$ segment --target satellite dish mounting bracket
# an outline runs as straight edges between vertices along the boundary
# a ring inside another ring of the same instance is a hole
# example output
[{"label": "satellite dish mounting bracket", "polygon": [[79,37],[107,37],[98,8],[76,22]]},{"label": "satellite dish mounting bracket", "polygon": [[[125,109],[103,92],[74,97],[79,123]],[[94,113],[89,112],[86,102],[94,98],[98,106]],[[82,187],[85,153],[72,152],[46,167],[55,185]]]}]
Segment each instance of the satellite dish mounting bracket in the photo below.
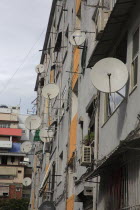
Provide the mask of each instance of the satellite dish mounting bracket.
[{"label": "satellite dish mounting bracket", "polygon": [[125,99],[126,97],[121,94],[121,93],[117,91],[116,93],[120,96]]}]

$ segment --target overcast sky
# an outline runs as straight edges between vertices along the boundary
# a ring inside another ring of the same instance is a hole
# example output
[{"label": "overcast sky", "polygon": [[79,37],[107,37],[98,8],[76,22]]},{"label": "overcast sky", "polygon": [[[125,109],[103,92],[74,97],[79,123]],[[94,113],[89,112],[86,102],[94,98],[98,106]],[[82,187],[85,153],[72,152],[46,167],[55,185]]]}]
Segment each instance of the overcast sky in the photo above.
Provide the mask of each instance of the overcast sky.
[{"label": "overcast sky", "polygon": [[[52,0],[0,0],[0,9],[1,13],[0,24],[0,104],[3,104],[15,106],[21,104],[21,113],[27,113],[27,109],[32,109],[31,103],[36,97],[36,93],[34,92],[34,88],[36,79],[35,66],[40,63],[41,52],[39,51],[43,46],[49,16]],[[32,47],[33,48],[25,62],[23,61],[28,54]],[[19,69],[13,78],[9,82],[9,80],[16,71],[18,69]]]}]

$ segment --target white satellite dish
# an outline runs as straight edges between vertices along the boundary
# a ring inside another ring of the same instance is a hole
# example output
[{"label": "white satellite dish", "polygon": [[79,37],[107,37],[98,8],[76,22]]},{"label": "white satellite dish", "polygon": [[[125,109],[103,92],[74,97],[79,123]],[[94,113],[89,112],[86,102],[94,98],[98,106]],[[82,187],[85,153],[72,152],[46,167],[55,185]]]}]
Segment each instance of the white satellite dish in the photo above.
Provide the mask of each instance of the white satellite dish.
[{"label": "white satellite dish", "polygon": [[46,70],[45,69],[43,64],[38,64],[40,65],[37,65],[35,69],[36,73],[42,73]]},{"label": "white satellite dish", "polygon": [[59,87],[55,84],[49,84],[45,86],[44,86],[42,90],[42,95],[46,98],[52,99],[56,97],[59,93]]},{"label": "white satellite dish", "polygon": [[96,63],[91,72],[90,75],[91,80],[96,89],[97,89],[102,92],[107,93],[113,93],[118,91],[124,87],[128,80],[128,71],[126,65],[121,61],[115,58],[105,58]]},{"label": "white satellite dish", "polygon": [[26,142],[22,143],[20,147],[21,151],[21,152],[26,153],[30,152],[32,148],[32,143],[29,141],[24,141]]},{"label": "white satellite dish", "polygon": [[83,44],[85,42],[86,38],[86,34],[85,33],[80,31],[81,30],[77,30],[71,35],[70,39],[70,43],[74,46],[79,46]]},{"label": "white satellite dish", "polygon": [[41,129],[39,134],[40,138],[43,142],[50,142],[54,135],[54,131],[53,130],[48,128],[49,127],[45,127]]},{"label": "white satellite dish", "polygon": [[35,115],[32,115],[28,117],[27,118],[25,122],[25,127],[30,130],[35,130],[39,128],[41,124],[41,120],[39,116]]},{"label": "white satellite dish", "polygon": [[30,186],[32,181],[31,178],[27,177],[26,176],[23,180],[23,185],[26,186]]}]

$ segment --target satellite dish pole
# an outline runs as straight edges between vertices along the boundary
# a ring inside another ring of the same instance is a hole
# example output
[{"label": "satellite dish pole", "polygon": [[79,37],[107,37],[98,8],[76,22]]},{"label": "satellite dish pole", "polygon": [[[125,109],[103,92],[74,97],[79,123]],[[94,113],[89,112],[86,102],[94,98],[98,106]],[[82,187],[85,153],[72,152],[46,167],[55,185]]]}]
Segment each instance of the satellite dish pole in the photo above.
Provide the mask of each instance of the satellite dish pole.
[{"label": "satellite dish pole", "polygon": [[126,66],[123,62],[118,59],[114,58],[104,58],[95,64],[90,73],[90,76],[92,83],[97,90],[104,93],[109,93],[111,96],[111,93],[116,93],[120,95],[121,97],[125,98],[122,94],[118,92],[120,90],[125,86],[128,80],[128,71]]},{"label": "satellite dish pole", "polygon": [[109,93],[111,96],[111,73],[106,74],[108,75],[109,83]]}]

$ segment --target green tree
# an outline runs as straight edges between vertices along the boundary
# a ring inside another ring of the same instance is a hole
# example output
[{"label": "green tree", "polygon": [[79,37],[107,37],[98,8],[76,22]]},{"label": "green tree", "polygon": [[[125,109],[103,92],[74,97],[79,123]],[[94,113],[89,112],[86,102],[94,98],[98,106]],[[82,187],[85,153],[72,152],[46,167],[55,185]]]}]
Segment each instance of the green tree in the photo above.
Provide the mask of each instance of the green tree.
[{"label": "green tree", "polygon": [[20,200],[16,199],[1,199],[0,202],[0,210],[28,210],[29,200],[30,199],[18,199]]}]

